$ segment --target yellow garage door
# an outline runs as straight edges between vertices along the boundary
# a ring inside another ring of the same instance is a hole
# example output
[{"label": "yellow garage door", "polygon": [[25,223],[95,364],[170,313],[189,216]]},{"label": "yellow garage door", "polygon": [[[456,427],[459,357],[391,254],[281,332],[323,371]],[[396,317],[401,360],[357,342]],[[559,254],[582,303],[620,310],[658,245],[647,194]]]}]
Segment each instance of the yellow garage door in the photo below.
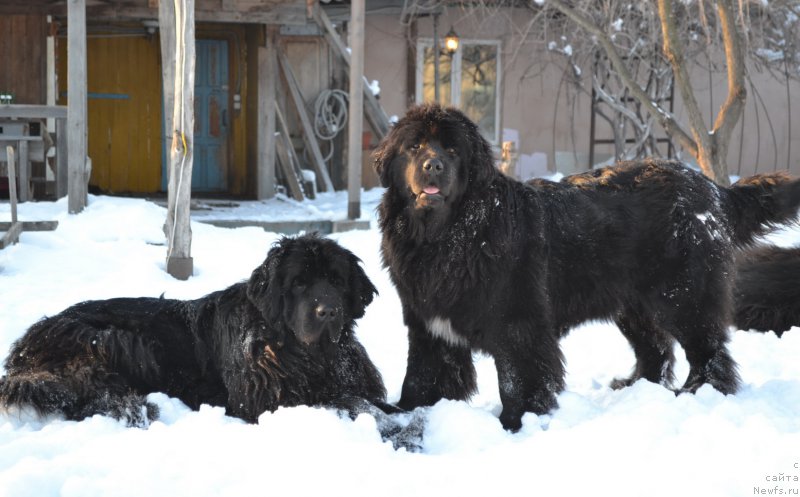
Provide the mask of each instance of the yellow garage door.
[{"label": "yellow garage door", "polygon": [[[109,193],[151,193],[161,190],[162,159],[161,130],[162,123],[160,49],[158,37],[116,33],[89,37],[87,47],[88,85],[88,146],[93,168],[89,184]],[[69,90],[66,86],[67,78],[66,39],[59,39],[59,68],[60,104],[67,104]]]}]

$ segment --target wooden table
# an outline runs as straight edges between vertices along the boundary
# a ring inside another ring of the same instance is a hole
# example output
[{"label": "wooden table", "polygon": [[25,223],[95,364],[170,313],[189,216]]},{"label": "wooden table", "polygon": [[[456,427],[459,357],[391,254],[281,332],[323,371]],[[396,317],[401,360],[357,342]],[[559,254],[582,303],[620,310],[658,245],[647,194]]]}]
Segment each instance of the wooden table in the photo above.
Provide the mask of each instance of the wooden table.
[{"label": "wooden table", "polygon": [[[55,137],[56,153],[56,191],[57,199],[67,195],[67,173],[66,124],[67,110],[66,106],[3,104],[0,108],[0,162],[8,162],[4,146],[10,144],[15,146],[19,160],[18,174],[20,182],[19,201],[23,202],[31,199],[30,181],[31,177],[30,160],[45,162],[47,153],[43,136],[45,119],[52,118],[56,120],[56,133]],[[41,127],[37,133],[35,128],[37,124]]]}]

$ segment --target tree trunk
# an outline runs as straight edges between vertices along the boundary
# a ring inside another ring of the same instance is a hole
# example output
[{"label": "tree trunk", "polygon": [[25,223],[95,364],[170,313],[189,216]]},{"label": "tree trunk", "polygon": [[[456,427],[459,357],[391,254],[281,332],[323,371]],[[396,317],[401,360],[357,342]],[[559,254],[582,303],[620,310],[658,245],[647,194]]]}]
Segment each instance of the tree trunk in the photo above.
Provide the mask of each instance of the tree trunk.
[{"label": "tree trunk", "polygon": [[[158,11],[161,30],[174,30],[175,36],[168,39],[175,39],[174,58],[170,62],[174,64],[173,109],[165,109],[165,113],[172,111],[172,139],[168,162],[168,208],[165,229],[168,242],[166,269],[173,277],[184,280],[189,278],[193,271],[193,262],[191,256],[191,235],[190,218],[191,184],[193,160],[194,102],[195,46],[194,11],[194,0],[174,0],[173,9],[163,8]],[[170,0],[160,0],[165,7]]]},{"label": "tree trunk", "polygon": [[723,38],[728,80],[728,95],[715,120],[713,129],[709,130],[703,119],[690,82],[680,38],[676,30],[672,8],[672,0],[658,0],[658,8],[661,21],[665,55],[673,68],[676,84],[683,99],[696,147],[687,149],[695,158],[703,173],[718,183],[725,186],[730,184],[727,162],[728,147],[732,133],[743,112],[746,95],[744,83],[744,57],[741,36],[736,24],[733,0],[720,0],[716,2],[718,15],[723,28]]}]

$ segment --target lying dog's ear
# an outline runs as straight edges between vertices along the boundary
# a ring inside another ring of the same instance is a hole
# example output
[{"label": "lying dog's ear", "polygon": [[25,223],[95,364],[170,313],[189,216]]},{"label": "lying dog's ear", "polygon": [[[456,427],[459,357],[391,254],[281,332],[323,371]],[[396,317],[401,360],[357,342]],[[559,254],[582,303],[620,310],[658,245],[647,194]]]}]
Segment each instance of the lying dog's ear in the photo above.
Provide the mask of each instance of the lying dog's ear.
[{"label": "lying dog's ear", "polygon": [[351,305],[350,306],[353,319],[358,319],[363,317],[367,306],[372,302],[374,297],[378,292],[364,271],[360,264],[360,259],[354,255],[350,253],[351,271],[350,280],[349,284]]}]

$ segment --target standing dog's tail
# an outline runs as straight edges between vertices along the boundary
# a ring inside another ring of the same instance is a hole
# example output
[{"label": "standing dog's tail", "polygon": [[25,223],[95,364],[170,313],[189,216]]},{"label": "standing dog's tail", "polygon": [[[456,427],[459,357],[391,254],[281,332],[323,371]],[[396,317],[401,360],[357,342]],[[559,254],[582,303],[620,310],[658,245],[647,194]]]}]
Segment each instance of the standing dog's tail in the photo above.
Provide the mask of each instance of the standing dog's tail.
[{"label": "standing dog's tail", "polygon": [[734,243],[740,246],[751,244],[755,238],[768,232],[775,227],[779,225],[797,221],[797,214],[800,207],[800,180],[794,179],[786,172],[761,174],[739,180],[726,191],[729,207],[728,211],[732,221],[731,232]]}]

